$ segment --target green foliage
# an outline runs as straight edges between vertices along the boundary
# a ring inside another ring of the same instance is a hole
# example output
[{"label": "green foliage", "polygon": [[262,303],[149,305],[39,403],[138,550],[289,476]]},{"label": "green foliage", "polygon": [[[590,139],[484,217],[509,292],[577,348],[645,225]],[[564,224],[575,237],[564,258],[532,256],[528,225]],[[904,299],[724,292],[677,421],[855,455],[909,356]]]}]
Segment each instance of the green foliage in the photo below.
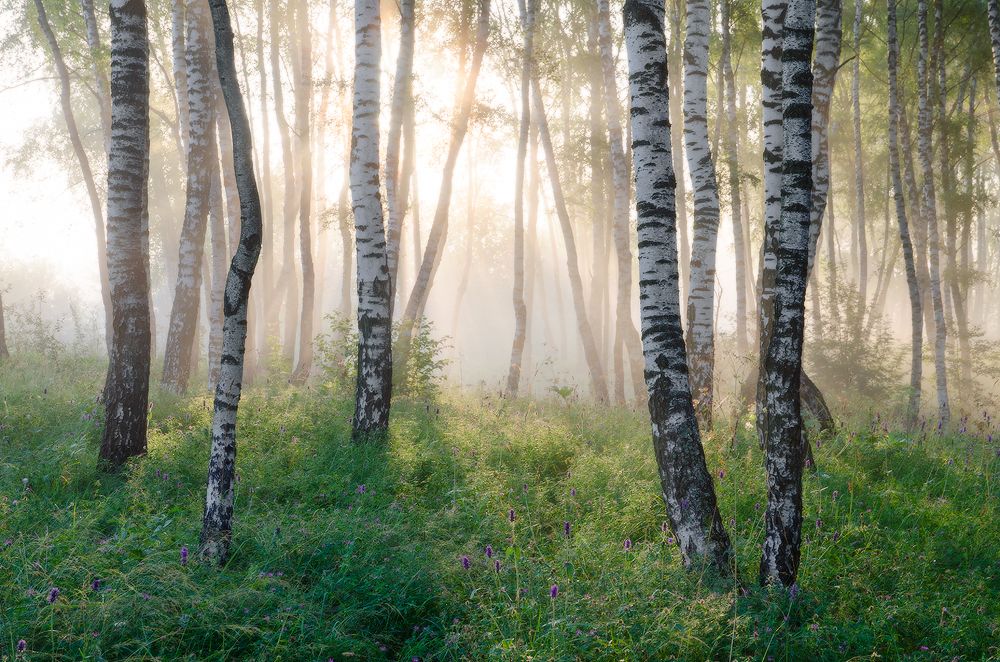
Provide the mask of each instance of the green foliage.
[{"label": "green foliage", "polygon": [[[63,355],[55,362],[22,355],[0,367],[0,448],[0,654],[15,659],[16,642],[26,640],[26,659],[508,659],[716,659],[835,660],[879,656],[888,659],[993,659],[1000,625],[1000,527],[995,481],[999,465],[992,418],[968,426],[976,435],[907,437],[884,429],[881,418],[814,444],[818,471],[805,482],[805,531],[800,589],[795,595],[755,587],[766,491],[759,450],[750,428],[706,436],[706,453],[743,582],[722,587],[684,569],[662,526],[664,515],[644,414],[580,403],[509,401],[484,393],[468,396],[439,393],[440,408],[397,397],[386,446],[350,443],[351,396],[278,384],[249,388],[240,409],[233,559],[221,570],[201,564],[196,555],[209,442],[210,398],[152,395],[149,454],[113,477],[97,472],[102,363]],[[186,566],[179,557],[183,545],[192,550]]]}]

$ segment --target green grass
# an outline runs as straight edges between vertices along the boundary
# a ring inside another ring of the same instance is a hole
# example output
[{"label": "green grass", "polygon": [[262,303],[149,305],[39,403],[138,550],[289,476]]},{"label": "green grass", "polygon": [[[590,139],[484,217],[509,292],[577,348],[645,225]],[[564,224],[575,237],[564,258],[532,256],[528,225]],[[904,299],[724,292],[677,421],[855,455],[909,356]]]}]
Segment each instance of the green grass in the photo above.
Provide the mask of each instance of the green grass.
[{"label": "green grass", "polygon": [[[807,479],[801,591],[795,598],[755,586],[765,490],[759,450],[749,429],[741,430],[734,448],[725,422],[705,442],[722,512],[735,543],[741,584],[683,570],[676,549],[668,542],[644,413],[557,402],[509,402],[487,394],[442,394],[436,402],[396,401],[388,445],[355,446],[349,442],[350,395],[324,385],[293,391],[283,382],[251,388],[240,409],[237,500],[232,561],[222,570],[200,564],[196,556],[209,442],[210,400],[203,394],[180,400],[154,391],[148,455],[113,477],[96,470],[103,366],[96,360],[63,358],[54,363],[22,357],[0,369],[0,655],[15,658],[18,639],[27,641],[26,659],[342,660],[347,659],[673,659],[836,660],[879,655],[886,659],[973,660],[1000,658],[1000,548],[995,447],[974,436],[930,436],[916,441],[866,422],[815,449],[819,471]],[[193,550],[188,565],[180,564],[181,546]],[[61,591],[53,604],[47,601],[52,586]]]}]

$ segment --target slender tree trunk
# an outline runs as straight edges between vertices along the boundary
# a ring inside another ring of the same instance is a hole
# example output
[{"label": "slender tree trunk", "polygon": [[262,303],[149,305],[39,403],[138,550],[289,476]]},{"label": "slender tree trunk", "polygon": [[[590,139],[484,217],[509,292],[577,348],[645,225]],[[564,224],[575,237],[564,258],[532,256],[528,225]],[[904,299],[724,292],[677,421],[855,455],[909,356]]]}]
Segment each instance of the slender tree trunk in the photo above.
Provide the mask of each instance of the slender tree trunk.
[{"label": "slender tree trunk", "polygon": [[514,211],[514,271],[513,304],[515,315],[515,330],[507,379],[506,396],[514,399],[518,393],[527,328],[527,306],[525,301],[524,246],[524,193],[525,165],[530,129],[530,88],[533,69],[533,38],[536,0],[519,0],[523,38],[523,47],[521,81],[521,100],[518,147],[516,161]]},{"label": "slender tree trunk", "polygon": [[731,59],[731,32],[733,27],[731,17],[731,0],[721,0],[722,48],[721,65],[726,91],[725,100],[726,126],[725,143],[729,175],[730,193],[730,209],[732,220],[735,260],[736,324],[737,351],[742,357],[748,353],[747,323],[747,290],[746,239],[743,233],[743,226],[740,175],[739,134],[740,128],[737,121],[735,77]]},{"label": "slender tree trunk", "polygon": [[99,111],[105,150],[110,150],[111,117],[109,94],[109,83],[107,73],[103,64],[104,57],[93,0],[80,0],[81,12],[84,19],[86,40],[91,54],[94,89]]},{"label": "slender tree trunk", "polygon": [[295,83],[295,121],[298,144],[299,170],[299,202],[300,260],[302,271],[302,306],[299,324],[299,353],[298,362],[293,374],[293,382],[302,383],[307,379],[312,366],[315,307],[315,277],[312,250],[312,223],[311,214],[312,192],[312,163],[310,118],[313,81],[312,74],[312,45],[307,0],[297,0],[294,10],[297,39],[299,50],[297,79]]},{"label": "slender tree trunk", "polygon": [[[812,150],[812,182],[808,268],[811,274],[814,267],[823,220],[830,196],[830,160],[829,135],[830,103],[840,62],[842,39],[842,0],[819,0],[816,4],[816,53],[813,66],[812,104],[813,108],[811,132]],[[859,6],[862,0],[855,0]]]},{"label": "slender tree trunk", "polygon": [[[603,122],[604,88],[597,32],[597,12],[593,11],[588,17],[588,35],[587,50],[590,55],[586,60],[588,83],[590,90],[589,111],[590,189],[593,278],[590,287],[589,309],[591,324],[596,336],[595,341],[600,349],[600,356],[603,362],[607,360],[608,337],[607,326],[609,290],[608,249],[606,238],[608,226],[606,191],[609,149],[606,126]],[[533,145],[537,147],[537,130],[533,130]]]},{"label": "slender tree trunk", "polygon": [[715,167],[710,145],[707,118],[707,83],[709,56],[710,22],[708,0],[686,0],[687,17],[684,47],[684,126],[685,148],[694,190],[694,216],[690,287],[687,304],[687,353],[689,358],[691,386],[699,421],[706,429],[711,427],[712,420],[714,357],[714,322],[716,254],[719,222],[719,203]]},{"label": "slender tree trunk", "polygon": [[232,129],[234,165],[239,192],[241,224],[239,243],[229,270],[226,285],[223,352],[219,380],[216,387],[212,426],[212,442],[208,473],[205,505],[200,542],[202,557],[223,565],[229,556],[233,507],[233,486],[235,475],[237,413],[241,394],[247,325],[247,310],[252,279],[261,249],[262,233],[262,211],[253,168],[252,135],[244,101],[238,83],[234,58],[232,29],[226,0],[210,0],[215,37],[217,67]]},{"label": "slender tree trunk", "polygon": [[931,299],[934,310],[935,332],[934,355],[939,419],[946,422],[950,417],[947,387],[946,356],[946,330],[942,297],[939,238],[931,147],[932,131],[931,125],[932,113],[929,101],[929,77],[927,64],[928,48],[927,0],[918,0],[918,30],[919,38],[918,71],[919,108],[918,125],[918,142],[923,179],[922,194],[923,209],[927,220]]},{"label": "slender tree trunk", "polygon": [[852,84],[853,131],[854,139],[855,213],[855,233],[857,238],[858,274],[859,297],[862,307],[859,324],[863,323],[864,308],[867,304],[868,263],[866,225],[864,165],[862,146],[860,93],[861,39],[863,0],[855,0],[855,12],[853,26],[853,44],[854,52]]},{"label": "slender tree trunk", "polygon": [[189,0],[186,13],[186,68],[189,127],[185,210],[180,242],[176,286],[168,331],[161,384],[165,389],[178,393],[186,391],[190,376],[192,348],[196,337],[206,228],[210,201],[211,177],[210,160],[217,158],[215,150],[215,124],[212,99],[211,62],[211,44],[206,0]]},{"label": "slender tree trunk", "polygon": [[[391,106],[388,139],[386,150],[386,195],[389,218],[387,232],[387,261],[395,298],[402,226],[408,202],[404,196],[408,186],[403,184],[403,178],[409,179],[409,173],[405,167],[400,172],[400,153],[402,149],[403,126],[406,115],[412,111],[412,78],[415,35],[414,0],[400,0],[400,40]],[[407,157],[414,150],[411,142],[407,147]]]},{"label": "slender tree trunk", "polygon": [[889,89],[889,155],[896,214],[904,260],[911,311],[911,351],[910,389],[907,411],[907,425],[912,428],[916,425],[920,404],[922,372],[922,339],[923,313],[913,245],[910,236],[900,164],[897,136],[899,122],[897,69],[898,55],[898,45],[896,35],[896,0],[888,0],[887,36]]},{"label": "slender tree trunk", "polygon": [[212,144],[210,164],[209,227],[209,240],[211,251],[210,277],[206,277],[206,300],[208,304],[209,336],[208,355],[208,388],[213,389],[218,382],[223,346],[223,330],[224,322],[223,305],[226,274],[229,261],[225,219],[223,213],[223,197],[218,146]]},{"label": "slender tree trunk", "polygon": [[355,58],[353,114],[350,168],[352,205],[354,213],[357,253],[357,288],[358,300],[357,319],[359,332],[356,401],[353,425],[353,438],[358,441],[385,436],[388,430],[392,373],[391,348],[391,287],[386,259],[386,244],[379,179],[379,138],[378,119],[380,100],[381,19],[378,0],[357,0],[355,7]]},{"label": "slender tree trunk", "polygon": [[567,266],[578,330],[583,345],[585,358],[590,374],[591,388],[594,396],[598,401],[607,402],[609,393],[605,374],[599,355],[585,307],[582,281],[580,273],[575,239],[557,167],[547,119],[543,103],[540,84],[537,75],[532,80],[535,122],[538,128],[540,141],[544,152],[554,201],[564,241]]},{"label": "slender tree trunk", "polygon": [[106,340],[109,353],[111,349],[112,327],[112,308],[110,296],[109,270],[106,258],[107,250],[104,217],[99,196],[88,156],[83,145],[72,108],[69,72],[65,64],[61,49],[51,28],[42,0],[34,0],[39,25],[48,43],[60,85],[60,100],[62,112],[73,151],[79,165],[90,203],[95,226],[95,232],[102,297],[105,313],[105,324]]},{"label": "slender tree trunk", "polygon": [[670,8],[670,22],[671,38],[668,45],[668,78],[672,88],[669,93],[670,115],[678,120],[671,125],[671,142],[677,148],[672,150],[673,167],[676,183],[676,207],[680,264],[679,268],[680,280],[680,299],[683,303],[688,300],[688,287],[690,279],[691,244],[689,236],[689,227],[686,180],[684,174],[685,155],[683,145],[684,141],[683,106],[684,92],[683,47],[682,0],[672,0]]},{"label": "slender tree trunk", "polygon": [[617,268],[617,285],[614,352],[615,373],[614,395],[619,402],[625,402],[625,367],[624,354],[627,353],[629,369],[633,380],[633,390],[637,398],[641,398],[644,389],[641,341],[632,319],[632,281],[633,257],[629,246],[630,240],[629,205],[630,193],[629,168],[625,157],[623,133],[613,53],[609,4],[608,0],[598,0],[598,42],[600,53],[604,86],[604,96],[610,148],[613,189],[613,231]]},{"label": "slender tree trunk", "polygon": [[653,442],[669,524],[687,567],[706,563],[722,574],[731,573],[732,549],[719,512],[711,477],[708,473],[688,381],[686,355],[680,313],[676,232],[675,183],[668,132],[670,127],[663,3],[656,0],[626,0],[624,7],[624,26],[630,76],[632,131],[640,271],[640,301],[645,364]]},{"label": "slender tree trunk", "polygon": [[768,501],[765,517],[765,537],[760,567],[761,583],[776,582],[788,587],[795,583],[800,559],[802,512],[802,475],[805,451],[800,401],[801,365],[804,322],[804,300],[807,283],[812,176],[811,118],[812,114],[812,74],[810,67],[814,38],[815,5],[812,0],[788,0],[783,23],[781,66],[782,112],[782,155],[779,229],[776,248],[776,272],[774,282],[774,319],[782,322],[775,324],[765,357],[764,376],[766,409],[765,432],[765,468],[767,473]]},{"label": "slender tree trunk", "polygon": [[148,206],[147,187],[149,167],[149,50],[146,22],[146,8],[143,0],[113,0],[110,5],[111,31],[111,131],[108,180],[108,232],[107,259],[110,275],[113,329],[107,377],[104,393],[106,416],[99,457],[109,468],[118,468],[130,458],[146,453],[150,354],[150,321],[148,267]]}]

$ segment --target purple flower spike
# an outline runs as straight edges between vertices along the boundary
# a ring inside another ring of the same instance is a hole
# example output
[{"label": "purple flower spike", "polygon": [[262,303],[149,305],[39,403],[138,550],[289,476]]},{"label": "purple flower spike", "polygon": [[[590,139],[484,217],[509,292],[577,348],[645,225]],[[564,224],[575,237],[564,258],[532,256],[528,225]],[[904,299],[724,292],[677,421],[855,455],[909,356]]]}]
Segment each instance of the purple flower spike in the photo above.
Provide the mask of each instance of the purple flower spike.
[{"label": "purple flower spike", "polygon": [[488,544],[485,548],[485,554],[487,558],[492,558],[494,553],[492,546]]},{"label": "purple flower spike", "polygon": [[513,523],[516,519],[516,514],[514,510],[515,509],[510,509],[508,514],[508,518],[511,523]]},{"label": "purple flower spike", "polygon": [[18,653],[22,653],[26,650],[27,644],[26,640],[22,639],[20,639],[17,643],[17,651]]},{"label": "purple flower spike", "polygon": [[623,545],[624,549],[626,552],[631,551],[633,545],[631,539],[627,537],[624,541]]},{"label": "purple flower spike", "polygon": [[180,553],[180,560],[182,565],[186,565],[188,560],[188,554],[189,554],[187,546],[182,546]]},{"label": "purple flower spike", "polygon": [[92,582],[92,590],[96,592],[100,590],[100,584],[101,580],[99,578],[95,578]]},{"label": "purple flower spike", "polygon": [[570,493],[571,497],[576,497],[576,488],[571,488]]},{"label": "purple flower spike", "polygon": [[60,594],[60,589],[57,587],[52,587],[48,594],[47,601],[51,604],[55,602],[58,598]]},{"label": "purple flower spike", "polygon": [[718,473],[719,479],[724,479],[726,474],[725,475],[725,470],[721,470],[721,468]]},{"label": "purple flower spike", "polygon": [[563,526],[565,536],[568,537],[571,535],[571,523],[568,521],[564,521]]},{"label": "purple flower spike", "polygon": [[499,573],[501,568],[501,563],[499,559],[495,559],[497,560],[494,560],[494,569],[496,573]]},{"label": "purple flower spike", "polygon": [[558,596],[559,592],[559,588],[557,584],[553,584],[550,589],[550,598],[554,599]]},{"label": "purple flower spike", "polygon": [[356,492],[359,494],[365,494],[366,492],[366,485],[364,484],[359,484],[357,488],[356,487]]},{"label": "purple flower spike", "polygon": [[464,569],[467,570],[471,567],[471,562],[468,556],[466,555],[462,555],[461,560],[461,564]]}]

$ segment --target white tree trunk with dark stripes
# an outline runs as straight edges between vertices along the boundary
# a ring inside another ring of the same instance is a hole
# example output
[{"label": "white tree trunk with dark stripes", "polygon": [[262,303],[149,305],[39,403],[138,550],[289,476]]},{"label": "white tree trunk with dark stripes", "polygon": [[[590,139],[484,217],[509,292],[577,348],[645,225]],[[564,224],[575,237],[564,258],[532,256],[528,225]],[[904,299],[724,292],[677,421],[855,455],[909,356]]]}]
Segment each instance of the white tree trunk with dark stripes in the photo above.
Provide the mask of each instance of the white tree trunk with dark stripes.
[{"label": "white tree trunk with dark stripes", "polygon": [[180,241],[176,284],[168,331],[161,384],[164,388],[176,393],[185,392],[190,376],[192,348],[196,338],[202,276],[202,262],[210,199],[211,180],[210,159],[216,159],[214,113],[211,74],[212,37],[206,0],[188,0],[186,12],[186,68],[189,130],[187,148],[187,175],[185,209]]},{"label": "white tree trunk with dark stripes", "polygon": [[943,422],[950,418],[947,384],[946,347],[947,333],[942,296],[940,261],[940,238],[937,217],[931,142],[932,138],[931,113],[929,94],[927,0],[918,0],[918,147],[920,165],[923,178],[922,187],[922,205],[927,224],[927,246],[929,259],[931,300],[934,312],[934,323],[935,338],[934,349],[938,415]]},{"label": "white tree trunk with dark stripes", "polygon": [[912,428],[916,424],[920,406],[922,371],[922,341],[923,313],[913,245],[911,240],[907,216],[905,194],[901,174],[898,141],[899,110],[897,73],[898,65],[898,47],[896,27],[896,0],[888,0],[887,31],[888,66],[888,83],[889,87],[888,106],[889,121],[888,132],[890,167],[896,213],[903,255],[911,312],[911,354],[910,387],[907,410],[907,425]]},{"label": "white tree trunk with dark stripes", "polygon": [[391,388],[391,286],[386,259],[386,244],[379,179],[379,135],[378,120],[380,101],[381,20],[378,0],[357,0],[355,7],[355,58],[350,186],[355,224],[357,260],[357,319],[359,331],[355,412],[353,423],[353,438],[358,441],[386,434],[388,429]]},{"label": "white tree trunk with dark stripes", "polygon": [[671,160],[670,127],[663,3],[656,0],[625,0],[624,25],[630,75],[632,149],[636,192],[642,334],[653,443],[669,523],[686,566],[707,564],[724,574],[729,573],[732,555],[730,542],[719,514],[713,484],[707,468],[690,391],[680,313],[675,196],[675,177]]},{"label": "white tree trunk with dark stripes", "polygon": [[805,322],[804,306],[807,283],[812,180],[812,72],[810,67],[814,40],[815,5],[813,0],[789,0],[783,22],[781,68],[782,104],[782,155],[779,230],[777,238],[773,304],[774,324],[764,362],[764,387],[766,407],[764,461],[767,478],[768,501],[765,516],[765,534],[760,569],[761,583],[776,582],[788,587],[795,583],[800,559],[802,512],[802,477],[805,455],[800,393],[802,348]]},{"label": "white tree trunk with dark stripes", "polygon": [[150,354],[150,321],[148,267],[148,205],[147,188],[149,165],[149,48],[146,23],[146,8],[143,0],[112,0],[110,5],[111,39],[110,91],[111,99],[111,127],[108,180],[108,260],[112,307],[112,337],[104,400],[106,414],[99,458],[111,468],[117,468],[130,458],[146,453]]},{"label": "white tree trunk with dark stripes", "polygon": [[691,387],[699,420],[703,427],[710,428],[712,419],[714,358],[714,319],[716,256],[719,220],[719,202],[715,168],[709,137],[707,114],[707,82],[709,58],[710,13],[708,0],[688,0],[686,4],[686,31],[684,45],[684,128],[685,146],[694,194],[694,214],[690,285],[687,304],[687,351],[689,359]]},{"label": "white tree trunk with dark stripes", "polygon": [[254,174],[252,136],[243,96],[238,83],[234,58],[232,29],[226,0],[209,0],[215,33],[217,68],[232,130],[234,168],[239,197],[241,222],[239,243],[229,269],[225,288],[223,346],[219,379],[216,386],[212,425],[212,441],[200,545],[203,557],[221,564],[228,559],[231,536],[235,472],[237,412],[241,395],[247,330],[247,312],[251,283],[261,249],[262,223],[260,200]]}]

